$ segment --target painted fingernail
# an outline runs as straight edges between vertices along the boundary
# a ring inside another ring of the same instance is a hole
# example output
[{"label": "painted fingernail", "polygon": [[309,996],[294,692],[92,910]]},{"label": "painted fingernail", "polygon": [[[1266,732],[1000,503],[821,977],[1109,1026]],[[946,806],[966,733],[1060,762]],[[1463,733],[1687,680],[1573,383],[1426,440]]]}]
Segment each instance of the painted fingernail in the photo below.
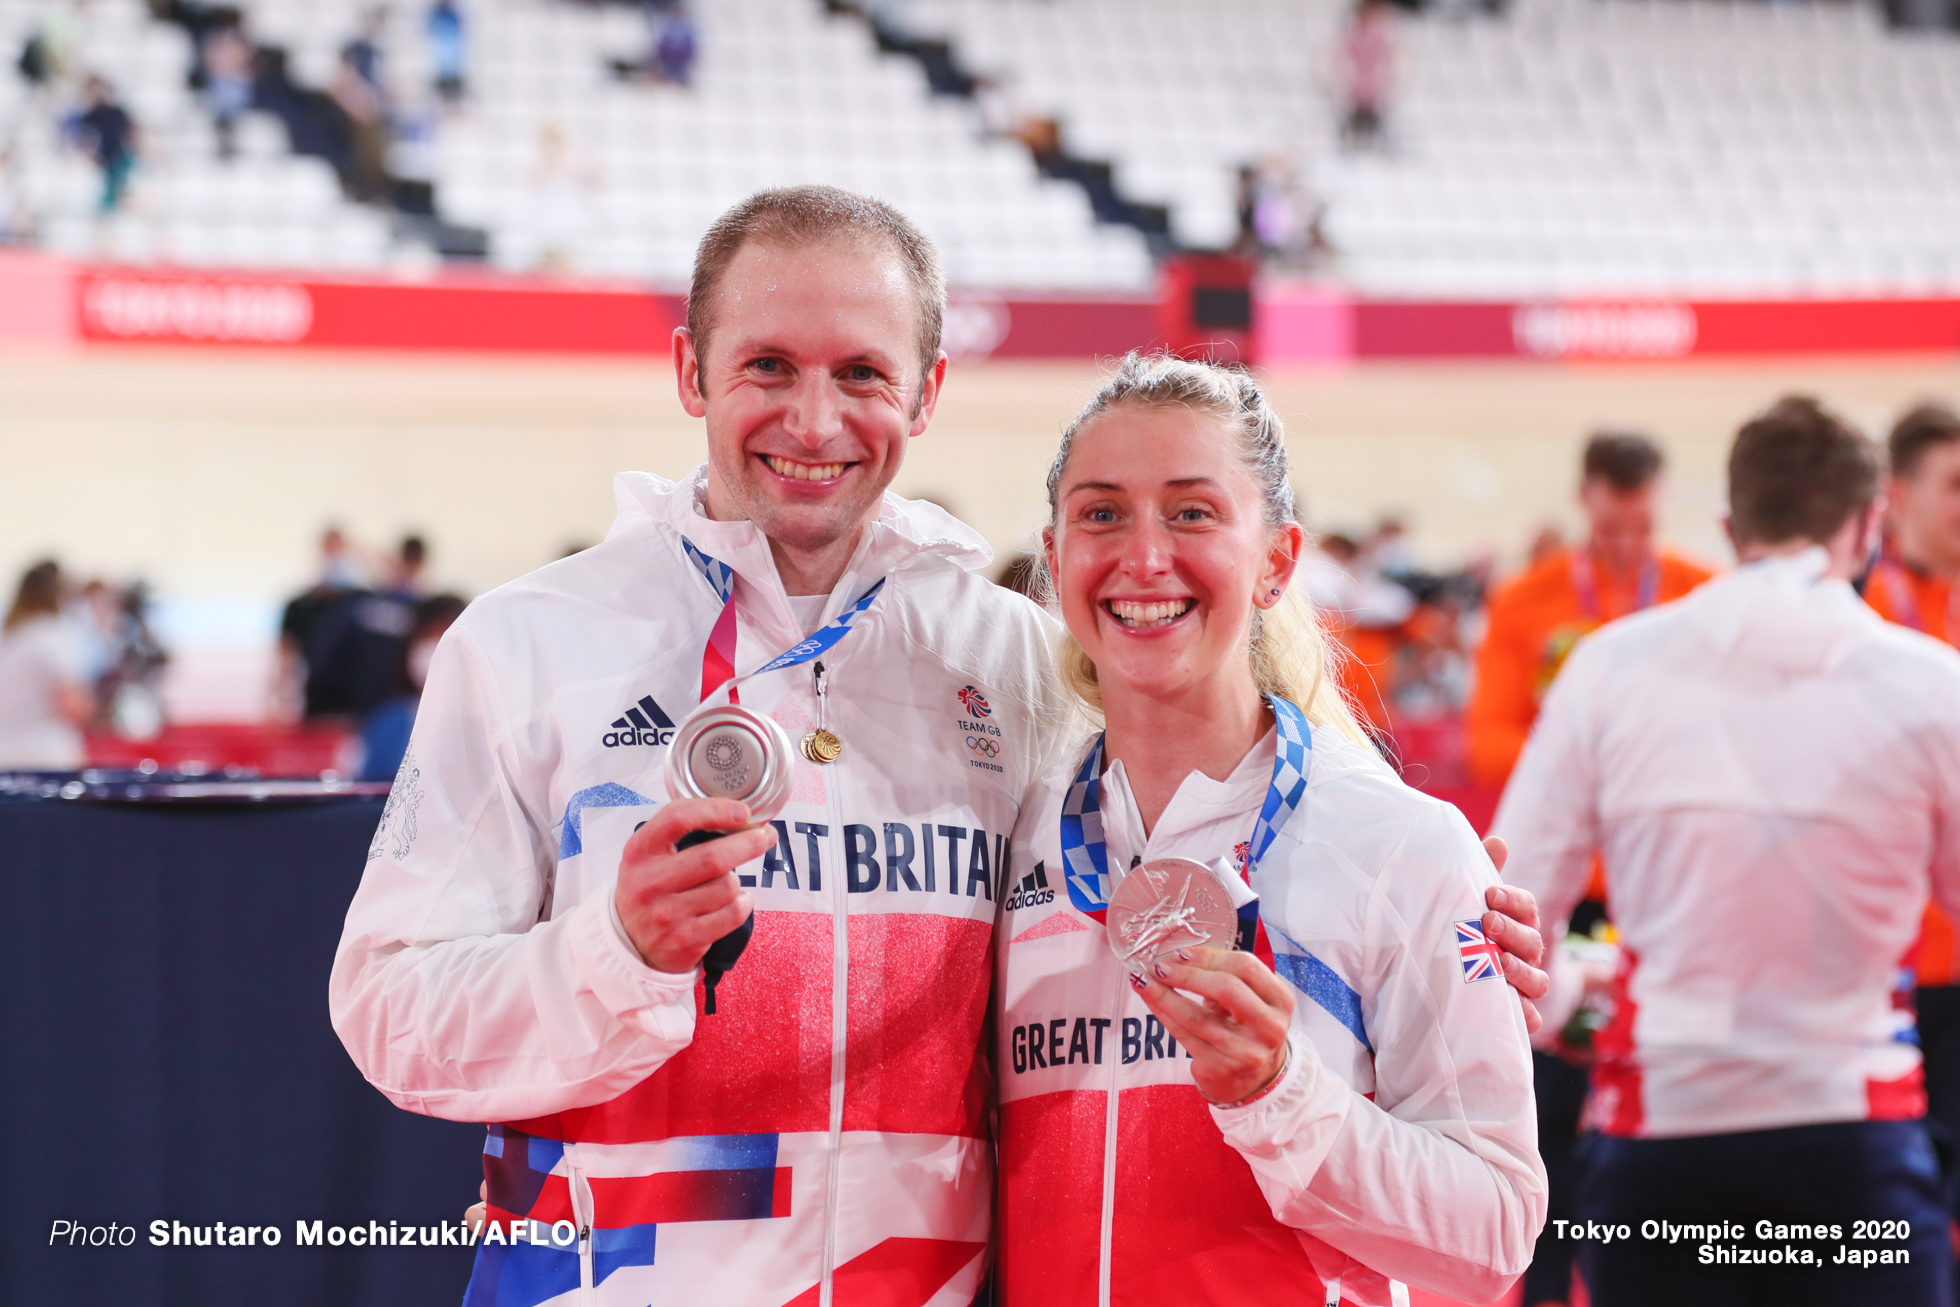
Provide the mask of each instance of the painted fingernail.
[{"label": "painted fingernail", "polygon": [[1184,961],[1190,961],[1192,957],[1190,950],[1181,948],[1176,951],[1175,956]]},{"label": "painted fingernail", "polygon": [[1153,964],[1153,969],[1156,975],[1161,979],[1168,979],[1170,972],[1167,966],[1160,962]]},{"label": "painted fingernail", "polygon": [[1140,972],[1130,972],[1128,978],[1133,987],[1140,990],[1146,988],[1149,982],[1146,976]]}]

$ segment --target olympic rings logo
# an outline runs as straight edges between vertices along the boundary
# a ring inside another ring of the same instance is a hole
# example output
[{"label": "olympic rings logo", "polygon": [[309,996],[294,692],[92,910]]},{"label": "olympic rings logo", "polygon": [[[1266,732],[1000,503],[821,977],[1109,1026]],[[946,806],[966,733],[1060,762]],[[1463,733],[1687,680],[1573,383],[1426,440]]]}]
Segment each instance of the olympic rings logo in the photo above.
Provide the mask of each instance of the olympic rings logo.
[{"label": "olympic rings logo", "polygon": [[1000,750],[999,744],[993,740],[969,734],[966,738],[966,744],[968,748],[989,758],[997,756]]}]

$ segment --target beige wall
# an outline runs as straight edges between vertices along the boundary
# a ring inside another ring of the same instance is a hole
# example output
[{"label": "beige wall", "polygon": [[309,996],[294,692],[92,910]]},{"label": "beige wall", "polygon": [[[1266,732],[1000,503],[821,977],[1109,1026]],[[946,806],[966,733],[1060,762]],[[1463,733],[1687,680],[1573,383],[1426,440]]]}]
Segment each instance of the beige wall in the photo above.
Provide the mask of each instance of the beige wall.
[{"label": "beige wall", "polygon": [[[179,609],[184,629],[202,643],[242,643],[280,595],[306,581],[319,527],[332,519],[376,547],[411,528],[431,537],[436,581],[477,593],[551,559],[569,542],[599,539],[611,518],[609,475],[629,466],[677,476],[700,459],[700,429],[674,403],[670,370],[658,361],[381,355],[97,347],[60,354],[0,353],[0,465],[5,467],[0,556],[7,587],[30,556],[51,551],[80,571],[149,578]],[[1299,484],[1315,526],[1361,526],[1385,510],[1408,515],[1419,550],[1441,562],[1487,547],[1510,559],[1540,521],[1568,518],[1576,451],[1586,429],[1607,422],[1648,428],[1669,447],[1676,474],[1667,530],[1676,540],[1720,560],[1721,459],[1735,424],[1779,392],[1813,390],[1874,429],[1921,395],[1960,399],[1960,364],[1946,358],[1583,366],[1518,363],[1375,365],[1272,377],[1272,392],[1289,425]],[[1041,481],[1060,428],[1096,382],[1091,364],[991,364],[955,367],[937,422],[912,450],[897,488],[942,499],[1005,550],[1030,538],[1042,519]]]}]

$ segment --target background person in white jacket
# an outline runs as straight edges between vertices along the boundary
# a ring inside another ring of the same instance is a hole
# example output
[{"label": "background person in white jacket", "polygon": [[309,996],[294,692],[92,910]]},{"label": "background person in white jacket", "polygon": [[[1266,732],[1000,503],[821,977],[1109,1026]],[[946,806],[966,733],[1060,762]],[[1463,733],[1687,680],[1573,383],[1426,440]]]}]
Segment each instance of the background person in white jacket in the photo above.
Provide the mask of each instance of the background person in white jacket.
[{"label": "background person in white jacket", "polygon": [[[1580,1219],[1628,1226],[1636,1237],[1580,1243],[1580,1266],[1596,1304],[1948,1304],[1950,1255],[1909,1012],[1893,1000],[1930,891],[1950,911],[1960,907],[1960,652],[1877,618],[1849,584],[1870,565],[1880,518],[1875,447],[1811,399],[1786,399],[1740,429],[1729,463],[1729,529],[1742,566],[1685,598],[1613,625],[1582,643],[1553,688],[1495,821],[1513,849],[1512,875],[1540,896],[1558,931],[1582,892],[1593,849],[1602,851],[1623,948],[1611,1024],[1598,1038],[1579,1201]],[[1681,1225],[1740,1222],[1748,1237],[1654,1241],[1636,1235],[1648,1219]],[[1739,1258],[1737,1252],[1778,1252],[1768,1266]],[[1787,1266],[1787,1248],[1822,1262]]]},{"label": "background person in white jacket", "polygon": [[[1397,1280],[1472,1302],[1495,1300],[1525,1268],[1546,1209],[1526,1031],[1480,921],[1492,868],[1462,814],[1405,786],[1369,746],[1328,674],[1325,641],[1291,582],[1302,549],[1280,423],[1250,375],[1172,358],[1130,356],[1070,426],[1050,477],[1046,558],[1069,633],[1061,673],[1107,723],[1026,802],[1015,834],[1017,883],[1003,900],[998,1067],[1001,1084],[1001,1298],[1006,1307],[1408,1302]],[[1129,970],[1109,946],[1110,902],[1143,863],[1170,856],[1230,869],[1259,895],[1240,908],[1240,950],[1193,947],[1146,969]]]},{"label": "background person in white jacket", "polygon": [[[926,431],[947,365],[938,343],[944,293],[933,248],[888,206],[828,187],[756,195],[720,218],[703,239],[675,359],[681,404],[706,422],[709,464],[679,486],[636,473],[619,478],[620,516],[606,542],[477,599],[438,648],[406,759],[344,931],[329,991],[335,1025],[363,1073],[402,1107],[455,1119],[492,1121],[484,1162],[491,1221],[571,1222],[573,1246],[512,1244],[485,1231],[470,1303],[702,1301],[770,1307],[903,1284],[919,1303],[970,1302],[984,1274],[994,1192],[985,1117],[993,1079],[983,1044],[996,902],[1016,813],[1057,739],[1049,618],[985,579],[986,545],[939,509],[885,494],[910,439]],[[677,721],[732,672],[748,673],[865,601],[870,603],[822,658],[741,682],[742,703],[801,735],[822,725],[843,741],[840,758],[800,768],[786,808],[758,828],[739,804],[667,800],[661,769]],[[703,1016],[699,959],[753,908],[756,933]],[[681,853],[675,840],[696,827],[740,832]],[[1535,959],[1535,934],[1521,927],[1508,937]]]}]

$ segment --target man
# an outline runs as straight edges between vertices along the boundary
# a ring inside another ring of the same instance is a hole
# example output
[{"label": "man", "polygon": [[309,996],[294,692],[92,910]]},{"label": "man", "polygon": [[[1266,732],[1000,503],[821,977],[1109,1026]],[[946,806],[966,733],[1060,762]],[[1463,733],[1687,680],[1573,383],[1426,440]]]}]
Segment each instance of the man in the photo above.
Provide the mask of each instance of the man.
[{"label": "man", "polygon": [[[856,1301],[969,1302],[982,1284],[993,1194],[985,1115],[993,1081],[980,1041],[989,1003],[992,934],[1019,797],[1069,739],[1049,662],[1054,628],[1032,603],[986,581],[983,542],[940,509],[886,495],[908,442],[930,423],[948,363],[939,346],[944,287],[931,245],[888,206],[827,187],[802,187],[757,195],[720,217],[703,240],[674,356],[682,406],[706,422],[710,461],[680,485],[629,473],[615,483],[621,511],[608,540],[476,600],[438,648],[410,746],[349,915],[330,989],[335,1025],[368,1079],[408,1109],[492,1124],[484,1158],[490,1220],[468,1301],[535,1304],[593,1285],[602,1304]],[[842,743],[834,762],[801,766],[786,808],[757,828],[739,803],[667,798],[661,771],[676,723],[697,703],[815,633],[821,657],[740,682],[740,702],[800,735],[824,729]],[[754,939],[703,1012],[701,957],[754,910]],[[566,1247],[492,1234],[518,1217],[578,1232]],[[1490,914],[1499,938],[1535,958],[1536,933]],[[677,842],[700,828],[733,833],[682,851]],[[1538,993],[1542,976],[1514,959],[1506,971]],[[1535,925],[1535,907],[1516,896],[1506,905]]]},{"label": "man", "polygon": [[[1495,828],[1512,844],[1514,879],[1539,895],[1556,930],[1580,899],[1595,848],[1612,868],[1613,914],[1624,943],[1611,1024],[1598,1038],[1577,1217],[1640,1231],[1643,1221],[1739,1224],[1735,1238],[1581,1240],[1578,1259],[1596,1304],[1946,1304],[1950,1256],[1909,1013],[1894,1008],[1895,977],[1930,891],[1950,910],[1960,906],[1960,653],[1872,615],[1848,584],[1866,569],[1881,518],[1876,450],[1811,399],[1786,399],[1742,428],[1731,453],[1729,531],[1742,566],[1684,599],[1617,623],[1582,642],[1558,679],[1501,805]],[[1703,1264],[1701,1245],[1816,1254],[1822,1266]],[[1834,1265],[1841,1245],[1893,1255],[1885,1266]],[[1861,1242],[1859,1222],[1903,1222]]]},{"label": "man", "polygon": [[[1588,539],[1577,549],[1556,545],[1493,595],[1467,718],[1471,777],[1480,785],[1501,789],[1516,763],[1545,695],[1576,641],[1607,622],[1687,593],[1710,577],[1706,569],[1672,552],[1655,548],[1655,526],[1661,497],[1662,451],[1652,439],[1638,433],[1605,431],[1591,436],[1584,450],[1579,500],[1588,522]],[[1534,1053],[1541,1153],[1550,1181],[1550,1219],[1571,1217],[1574,1177],[1572,1155],[1585,1098],[1586,1074],[1563,1051]],[[1524,1283],[1524,1307],[1565,1304],[1571,1281],[1571,1248],[1548,1223]],[[1598,916],[1606,895],[1602,871],[1596,859],[1578,929],[1585,931]]]},{"label": "man", "polygon": [[[1864,591],[1867,602],[1885,618],[1953,645],[1960,645],[1960,416],[1937,404],[1922,404],[1900,418],[1889,435],[1888,527],[1886,543]],[[1928,904],[1915,957],[1917,1025],[1924,1057],[1929,1113],[1960,1141],[1960,945],[1953,924],[1937,906]]]},{"label": "man", "polygon": [[1543,697],[1574,644],[1587,633],[1623,615],[1683,596],[1710,577],[1709,570],[1671,551],[1656,548],[1655,530],[1661,495],[1662,452],[1650,438],[1633,432],[1600,432],[1585,447],[1579,499],[1589,526],[1588,540],[1578,549],[1558,548],[1497,591],[1490,602],[1488,632],[1479,654],[1475,690],[1467,712],[1471,773],[1479,784],[1502,787],[1524,746]]}]

